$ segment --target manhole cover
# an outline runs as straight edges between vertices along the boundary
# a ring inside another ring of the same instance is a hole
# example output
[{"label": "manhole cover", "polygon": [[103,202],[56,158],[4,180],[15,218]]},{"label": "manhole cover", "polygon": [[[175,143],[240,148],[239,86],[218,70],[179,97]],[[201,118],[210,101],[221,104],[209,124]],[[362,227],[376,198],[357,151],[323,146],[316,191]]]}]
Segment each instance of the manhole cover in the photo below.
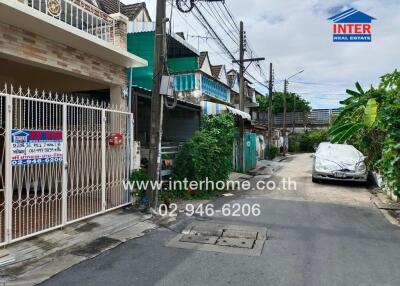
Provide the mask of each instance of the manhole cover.
[{"label": "manhole cover", "polygon": [[167,244],[168,247],[172,247],[196,250],[201,251],[209,251],[234,254],[255,256],[259,256],[261,255],[264,243],[267,237],[266,228],[237,225],[215,223],[203,222],[195,222],[186,227],[182,232]]},{"label": "manhole cover", "polygon": [[257,239],[258,232],[252,231],[254,232],[248,231],[227,229],[226,229],[225,229],[222,234],[222,237],[229,238],[242,238],[246,239],[255,240]]},{"label": "manhole cover", "polygon": [[217,240],[218,240],[218,236],[212,236],[194,235],[184,235],[180,238],[180,242],[198,243],[203,244],[216,244]]},{"label": "manhole cover", "polygon": [[223,237],[219,239],[218,238],[217,245],[224,246],[240,248],[243,248],[252,249],[255,242],[255,240],[254,239],[234,238],[225,238]]}]

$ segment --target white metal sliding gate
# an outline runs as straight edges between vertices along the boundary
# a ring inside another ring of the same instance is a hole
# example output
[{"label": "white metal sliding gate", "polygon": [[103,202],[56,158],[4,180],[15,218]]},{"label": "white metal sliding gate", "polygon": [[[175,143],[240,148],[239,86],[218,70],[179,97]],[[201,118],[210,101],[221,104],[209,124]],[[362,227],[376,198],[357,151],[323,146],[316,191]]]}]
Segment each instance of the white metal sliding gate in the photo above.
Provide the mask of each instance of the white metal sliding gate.
[{"label": "white metal sliding gate", "polygon": [[129,204],[131,199],[129,191],[124,189],[124,182],[128,180],[133,153],[132,149],[133,115],[125,111],[110,108],[94,102],[55,94],[17,90],[6,86],[0,93],[0,245],[20,240],[43,232]]}]

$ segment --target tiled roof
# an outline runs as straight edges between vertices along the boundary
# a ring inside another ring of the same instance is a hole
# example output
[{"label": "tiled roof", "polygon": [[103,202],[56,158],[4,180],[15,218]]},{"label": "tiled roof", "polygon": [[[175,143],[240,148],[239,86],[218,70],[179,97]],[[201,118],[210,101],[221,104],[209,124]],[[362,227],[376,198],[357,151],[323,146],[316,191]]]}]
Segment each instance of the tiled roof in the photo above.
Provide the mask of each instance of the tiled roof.
[{"label": "tiled roof", "polygon": [[144,2],[142,3],[138,3],[127,5],[122,6],[121,8],[121,12],[131,20],[134,20],[138,15],[142,9],[146,8],[146,4]]},{"label": "tiled roof", "polygon": [[217,65],[215,66],[211,66],[211,68],[212,74],[214,78],[219,79],[220,74],[223,67],[223,65]]},{"label": "tiled roof", "polygon": [[134,20],[143,8],[146,8],[146,3],[142,2],[143,3],[138,3],[126,5],[121,2],[118,0],[97,0],[100,9],[101,9],[108,14],[118,13],[119,12],[119,8],[120,6],[121,13],[129,18],[129,20]]},{"label": "tiled roof", "polygon": [[202,67],[207,56],[208,56],[208,52],[201,52],[199,58],[199,68],[201,68]]}]

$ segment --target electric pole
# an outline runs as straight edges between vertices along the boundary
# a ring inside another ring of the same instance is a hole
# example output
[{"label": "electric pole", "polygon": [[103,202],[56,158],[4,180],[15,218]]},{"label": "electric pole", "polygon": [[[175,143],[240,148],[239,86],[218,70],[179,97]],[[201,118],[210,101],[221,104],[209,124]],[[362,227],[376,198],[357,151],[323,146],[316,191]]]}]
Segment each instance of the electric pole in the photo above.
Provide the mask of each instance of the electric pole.
[{"label": "electric pole", "polygon": [[294,101],[293,104],[293,123],[292,121],[293,129],[293,134],[295,131],[295,124],[296,108],[296,95],[294,95],[293,100]]},{"label": "electric pole", "polygon": [[[295,121],[296,103],[296,94],[293,94],[294,101],[293,103],[292,120],[293,134],[295,131]],[[285,93],[284,91],[285,96],[286,96],[288,92],[288,88],[289,80],[294,77],[304,72],[304,70],[302,70],[298,72],[291,76],[286,79],[285,80]]]},{"label": "electric pole", "polygon": [[284,81],[284,85],[283,102],[283,142],[283,156],[287,155],[286,154],[287,128],[287,94],[288,80],[285,79]]},{"label": "electric pole", "polygon": [[242,20],[240,23],[240,55],[239,66],[240,86],[240,90],[239,109],[242,111],[244,111],[244,85],[245,81],[244,78],[244,54],[245,50],[244,43],[244,26]]},{"label": "electric pole", "polygon": [[[245,82],[244,77],[244,53],[245,49],[244,44],[244,25],[242,20],[240,23],[240,48],[239,71],[240,83],[239,104],[239,108],[242,112],[243,111],[245,110],[244,101],[244,92],[245,88],[244,86]],[[240,158],[240,162],[241,170],[244,174],[245,170],[245,166],[244,143],[244,120],[241,116],[240,118],[239,135],[240,139],[239,142]]]},{"label": "electric pole", "polygon": [[[165,34],[166,0],[157,0],[156,27],[155,37],[154,64],[153,85],[151,103],[150,141],[149,177],[151,181],[156,182],[160,180],[161,147],[162,131],[163,109],[163,98],[160,94],[160,87],[163,74],[165,59],[165,39],[164,41]],[[158,189],[148,189],[147,193],[149,200],[150,207],[157,210],[158,200]]]},{"label": "electric pole", "polygon": [[269,80],[269,91],[268,110],[268,148],[269,150],[272,146],[273,126],[273,111],[272,107],[273,101],[273,65],[274,64],[270,63]]},{"label": "electric pole", "polygon": [[[240,45],[239,49],[240,53],[240,60],[234,60],[233,63],[238,63],[239,65],[240,90],[239,95],[239,109],[244,112],[245,110],[245,80],[244,75],[247,69],[251,64],[252,62],[256,62],[265,60],[265,58],[256,58],[244,59],[244,55],[246,50],[246,39],[244,29],[244,25],[242,21],[240,23]],[[240,163],[241,168],[242,172],[245,172],[245,168],[244,137],[244,119],[240,116],[239,129],[240,136],[239,141]],[[244,66],[245,63],[249,63],[247,67]]]}]

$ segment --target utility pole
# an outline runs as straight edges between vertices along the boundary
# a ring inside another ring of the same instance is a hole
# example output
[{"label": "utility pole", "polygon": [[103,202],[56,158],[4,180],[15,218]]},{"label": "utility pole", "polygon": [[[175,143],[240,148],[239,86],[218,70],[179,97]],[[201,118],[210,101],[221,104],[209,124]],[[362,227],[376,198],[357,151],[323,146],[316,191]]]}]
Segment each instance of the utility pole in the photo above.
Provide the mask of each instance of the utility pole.
[{"label": "utility pole", "polygon": [[239,66],[240,86],[240,94],[239,109],[242,111],[244,111],[244,81],[245,83],[244,76],[244,54],[245,50],[244,43],[244,25],[242,21],[240,23],[240,55]]},{"label": "utility pole", "polygon": [[274,64],[270,63],[269,80],[269,91],[268,110],[268,148],[269,150],[272,146],[273,126],[273,115],[272,111],[273,111],[272,107],[273,101],[273,65]]},{"label": "utility pole", "polygon": [[[245,59],[244,57],[246,49],[246,42],[243,22],[241,20],[240,25],[240,46],[239,48],[240,56],[239,60],[234,60],[233,63],[239,63],[240,92],[239,90],[239,108],[241,111],[245,111],[245,80],[244,75],[247,69],[252,62],[256,62],[265,60],[265,58],[255,58]],[[245,173],[245,159],[244,144],[245,146],[244,139],[244,119],[240,116],[239,129],[239,143],[240,161],[241,171]],[[244,65],[245,63],[250,63],[246,68]]]},{"label": "utility pole", "polygon": [[[244,54],[245,50],[244,43],[244,25],[242,20],[240,23],[240,48],[239,71],[240,82],[239,103],[239,108],[242,112],[243,111],[245,110],[244,101],[244,92],[245,88],[244,86],[245,82],[244,77]],[[240,116],[239,137],[240,162],[241,170],[243,172],[244,174],[245,170],[244,137],[244,119]]]},{"label": "utility pole", "polygon": [[[156,27],[156,33],[154,57],[154,64],[153,85],[151,103],[150,143],[149,177],[151,181],[156,182],[160,180],[161,147],[162,131],[163,109],[163,98],[160,94],[160,87],[163,74],[165,59],[165,43],[164,39],[165,35],[166,5],[166,0],[157,0]],[[148,189],[147,193],[149,200],[150,207],[157,210],[158,200],[158,189]]]},{"label": "utility pole", "polygon": [[292,130],[294,135],[295,129],[295,124],[296,108],[296,96],[294,93],[293,99],[294,97],[293,102],[293,120],[292,122],[293,128]]},{"label": "utility pole", "polygon": [[[283,129],[283,136],[284,140],[283,153],[284,157],[286,154],[286,145],[289,145],[285,142],[288,142],[287,137],[287,124],[286,120],[287,106],[287,100],[288,90],[289,80],[294,77],[304,72],[304,70],[302,70],[285,79],[284,84],[284,100]],[[294,107],[292,113],[293,135],[295,131],[295,121],[296,101],[296,94],[293,94],[294,100]]]},{"label": "utility pole", "polygon": [[288,80],[285,79],[284,81],[284,85],[283,102],[283,140],[283,156],[287,155],[286,154],[286,150],[287,134],[287,94]]}]

